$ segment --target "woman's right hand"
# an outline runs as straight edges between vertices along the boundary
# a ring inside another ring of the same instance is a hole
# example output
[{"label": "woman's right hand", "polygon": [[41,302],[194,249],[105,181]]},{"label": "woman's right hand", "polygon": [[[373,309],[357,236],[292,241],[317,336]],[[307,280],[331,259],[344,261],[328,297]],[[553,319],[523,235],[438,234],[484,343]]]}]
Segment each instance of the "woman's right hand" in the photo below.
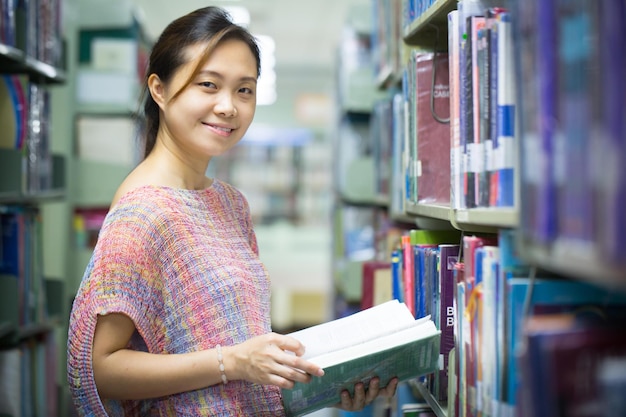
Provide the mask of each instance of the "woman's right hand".
[{"label": "woman's right hand", "polygon": [[242,379],[259,384],[272,385],[287,389],[293,388],[295,382],[309,382],[312,376],[323,376],[323,370],[318,366],[301,358],[306,348],[296,339],[292,337],[275,333],[269,333],[251,339],[238,345],[223,347],[223,361],[228,379]]}]

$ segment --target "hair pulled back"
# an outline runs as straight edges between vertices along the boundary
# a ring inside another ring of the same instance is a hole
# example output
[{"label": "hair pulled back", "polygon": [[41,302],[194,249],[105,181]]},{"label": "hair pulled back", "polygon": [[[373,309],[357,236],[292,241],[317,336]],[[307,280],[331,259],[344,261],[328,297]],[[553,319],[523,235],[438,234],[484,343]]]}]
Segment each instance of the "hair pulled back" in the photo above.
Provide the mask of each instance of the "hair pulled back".
[{"label": "hair pulled back", "polygon": [[187,47],[201,43],[207,45],[198,64],[185,84],[172,98],[176,98],[181,91],[188,86],[220,42],[229,39],[236,39],[245,42],[249,47],[257,63],[257,78],[260,74],[260,51],[255,38],[244,28],[232,22],[230,15],[224,10],[218,7],[210,6],[198,9],[173,21],[165,28],[152,48],[144,81],[142,95],[143,111],[141,112],[143,128],[143,158],[147,157],[154,147],[160,122],[159,107],[150,94],[148,87],[148,79],[151,74],[156,74],[164,84],[169,82],[180,67],[187,63],[188,58],[185,54]]}]

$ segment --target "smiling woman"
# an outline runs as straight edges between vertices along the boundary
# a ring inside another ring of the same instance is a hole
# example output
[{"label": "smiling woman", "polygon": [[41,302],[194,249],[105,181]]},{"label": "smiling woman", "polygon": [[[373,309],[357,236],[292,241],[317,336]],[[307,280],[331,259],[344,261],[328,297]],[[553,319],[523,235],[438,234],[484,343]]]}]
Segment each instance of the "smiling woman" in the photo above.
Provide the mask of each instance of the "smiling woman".
[{"label": "smiling woman", "polygon": [[[161,147],[174,154],[187,165],[193,161],[195,167],[194,172],[205,172],[211,157],[224,153],[237,144],[253,120],[256,104],[257,77],[259,65],[247,44],[237,39],[224,39],[214,47],[202,43],[191,46],[185,52],[186,62],[169,82],[164,82],[157,73],[150,73],[147,84],[149,94],[146,104],[148,111],[153,110],[152,100],[159,107],[159,129],[156,136],[155,150],[145,149],[146,163],[153,161],[161,166],[160,157],[151,158],[149,154],[154,151],[158,156]],[[186,185],[194,187],[204,187],[204,183]],[[146,144],[151,145],[151,137]],[[204,59],[209,52],[208,59]]]},{"label": "smiling woman", "polygon": [[[145,144],[144,159],[120,185],[105,219],[72,308],[68,338],[68,379],[78,413],[87,416],[191,415],[196,416],[235,415],[284,416],[280,391],[324,374],[321,368],[301,358],[305,347],[294,338],[272,332],[270,324],[270,280],[266,269],[259,259],[257,242],[247,200],[237,188],[205,175],[210,160],[234,147],[243,137],[255,116],[257,85],[260,68],[260,52],[254,37],[244,28],[233,23],[223,9],[206,6],[168,24],[151,51],[144,89]],[[374,380],[367,389],[358,383],[352,397],[346,391],[339,408],[356,411],[379,395],[394,395],[397,381],[393,380],[383,389]]]}]

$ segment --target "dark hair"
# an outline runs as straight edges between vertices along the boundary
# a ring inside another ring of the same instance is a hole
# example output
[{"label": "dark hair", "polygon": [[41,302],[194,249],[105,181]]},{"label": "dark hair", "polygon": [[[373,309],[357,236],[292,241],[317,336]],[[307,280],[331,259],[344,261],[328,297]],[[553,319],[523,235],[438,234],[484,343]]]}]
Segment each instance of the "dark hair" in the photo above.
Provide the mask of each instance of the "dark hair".
[{"label": "dark hair", "polygon": [[143,158],[147,157],[154,147],[159,126],[159,107],[153,99],[148,89],[148,79],[151,74],[155,74],[164,82],[168,82],[180,67],[186,63],[185,50],[190,46],[200,43],[208,43],[198,64],[185,84],[172,98],[176,98],[181,91],[188,86],[214,50],[223,41],[229,39],[241,40],[247,44],[255,58],[257,65],[257,78],[260,74],[260,52],[256,39],[250,34],[248,30],[232,22],[230,15],[224,10],[218,7],[211,6],[198,9],[173,21],[165,28],[152,48],[144,81],[142,96],[143,109],[141,113],[144,147]]}]

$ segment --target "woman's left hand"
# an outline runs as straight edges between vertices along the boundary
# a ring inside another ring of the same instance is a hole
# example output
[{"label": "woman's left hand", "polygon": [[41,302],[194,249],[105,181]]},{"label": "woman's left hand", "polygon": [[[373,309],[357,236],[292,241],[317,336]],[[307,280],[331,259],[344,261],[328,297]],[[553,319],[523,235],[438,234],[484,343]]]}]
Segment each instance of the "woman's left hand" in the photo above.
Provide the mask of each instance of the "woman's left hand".
[{"label": "woman's left hand", "polygon": [[398,382],[398,378],[392,378],[385,388],[381,388],[379,378],[372,378],[367,387],[362,383],[357,383],[354,388],[354,395],[351,397],[349,392],[346,390],[341,393],[341,401],[334,407],[347,411],[359,411],[374,401],[378,396],[389,398],[393,397],[395,394]]}]

